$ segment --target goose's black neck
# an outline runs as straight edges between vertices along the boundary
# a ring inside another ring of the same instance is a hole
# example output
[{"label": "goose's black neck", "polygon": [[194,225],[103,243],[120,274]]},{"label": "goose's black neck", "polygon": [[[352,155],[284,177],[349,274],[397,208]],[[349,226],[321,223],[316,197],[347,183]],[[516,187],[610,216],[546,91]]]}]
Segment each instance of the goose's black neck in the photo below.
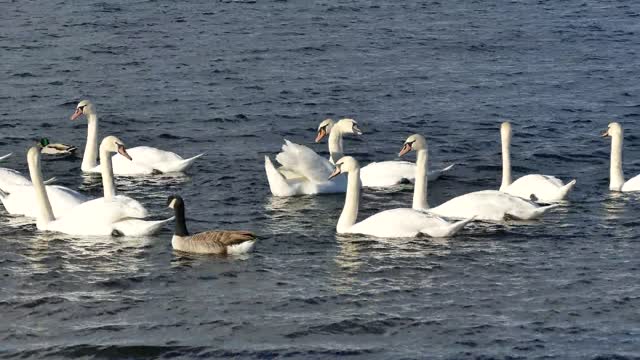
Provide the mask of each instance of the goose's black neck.
[{"label": "goose's black neck", "polygon": [[186,226],[185,213],[184,204],[181,202],[177,202],[174,206],[175,220],[175,230],[174,234],[178,236],[188,236],[189,234]]}]

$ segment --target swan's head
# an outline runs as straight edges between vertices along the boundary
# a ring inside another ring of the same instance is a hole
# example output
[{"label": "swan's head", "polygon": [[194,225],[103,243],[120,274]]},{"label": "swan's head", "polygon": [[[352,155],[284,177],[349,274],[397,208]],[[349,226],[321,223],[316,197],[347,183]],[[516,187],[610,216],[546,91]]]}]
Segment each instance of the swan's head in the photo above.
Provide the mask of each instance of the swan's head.
[{"label": "swan's head", "polygon": [[511,135],[512,130],[511,123],[507,121],[506,121],[501,124],[500,132],[501,130],[501,135],[506,136]]},{"label": "swan's head", "polygon": [[414,134],[409,136],[405,142],[400,152],[399,151],[399,156],[403,156],[412,150],[418,151],[419,150],[427,149],[427,144],[426,140],[423,135],[418,134]]},{"label": "swan's head", "polygon": [[319,124],[317,134],[315,141],[317,143],[321,141],[326,135],[330,133],[331,130],[335,123],[332,119],[329,118],[324,120]]},{"label": "swan's head", "polygon": [[175,209],[175,208],[184,206],[184,203],[182,198],[178,195],[170,195],[167,200],[167,206],[170,208]]},{"label": "swan's head", "polygon": [[100,148],[101,151],[106,151],[112,153],[118,153],[128,159],[132,160],[131,156],[127,153],[126,148],[123,142],[118,138],[114,136],[106,136],[101,143]]},{"label": "swan's head", "polygon": [[350,156],[345,156],[336,162],[334,170],[328,179],[332,179],[342,173],[346,173],[360,169],[358,161],[354,158]]},{"label": "swan's head", "polygon": [[340,132],[345,133],[349,133],[357,135],[362,135],[363,133],[354,119],[346,118],[344,118],[340,120],[333,126],[334,129],[338,129]]},{"label": "swan's head", "polygon": [[93,104],[88,100],[83,100],[78,103],[78,104],[74,113],[71,117],[71,121],[76,119],[82,115],[86,115],[95,114],[95,109]]},{"label": "swan's head", "polygon": [[612,137],[616,136],[617,137],[621,137],[623,133],[623,130],[621,125],[617,122],[613,122],[608,125],[608,129],[602,133],[601,137],[605,137],[609,136]]}]

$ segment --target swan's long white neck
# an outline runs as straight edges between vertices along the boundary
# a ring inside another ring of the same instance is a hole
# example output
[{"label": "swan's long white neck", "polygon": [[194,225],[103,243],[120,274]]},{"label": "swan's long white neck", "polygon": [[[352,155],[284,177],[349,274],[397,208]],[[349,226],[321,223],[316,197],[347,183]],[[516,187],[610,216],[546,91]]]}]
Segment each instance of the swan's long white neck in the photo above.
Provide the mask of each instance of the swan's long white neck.
[{"label": "swan's long white neck", "polygon": [[88,124],[87,133],[87,139],[81,167],[81,171],[87,171],[97,166],[98,146],[98,119],[97,114],[94,113],[87,115]]},{"label": "swan's long white neck", "polygon": [[416,210],[425,210],[429,208],[427,200],[428,174],[428,149],[421,149],[417,151],[416,170],[413,199],[412,208]]},{"label": "swan's long white neck", "polygon": [[345,203],[337,224],[337,232],[342,233],[347,232],[356,222],[359,206],[361,184],[360,175],[360,169],[357,169],[348,173],[348,181],[345,200]]},{"label": "swan's long white neck", "polygon": [[35,192],[37,205],[39,209],[37,220],[37,227],[41,229],[45,228],[48,223],[55,220],[44,182],[40,165],[40,160],[39,155],[35,155],[31,156],[32,151],[30,151],[30,155],[28,158],[28,164],[31,180],[33,184]]},{"label": "swan's long white neck", "polygon": [[114,176],[112,164],[111,153],[103,149],[100,149],[100,162],[102,179],[104,195],[105,200],[111,201],[116,194],[116,191],[114,181]]},{"label": "swan's long white neck", "polygon": [[611,150],[610,161],[610,190],[620,191],[625,181],[622,166],[622,152],[623,138],[622,134],[612,136]]},{"label": "swan's long white neck", "polygon": [[344,156],[343,147],[343,132],[338,126],[334,126],[330,132],[328,140],[328,144],[330,155],[330,162],[334,164],[341,158]]},{"label": "swan's long white neck", "polygon": [[502,131],[501,134],[502,156],[502,182],[500,187],[500,191],[504,191],[512,182],[510,151],[511,135],[511,131]]}]

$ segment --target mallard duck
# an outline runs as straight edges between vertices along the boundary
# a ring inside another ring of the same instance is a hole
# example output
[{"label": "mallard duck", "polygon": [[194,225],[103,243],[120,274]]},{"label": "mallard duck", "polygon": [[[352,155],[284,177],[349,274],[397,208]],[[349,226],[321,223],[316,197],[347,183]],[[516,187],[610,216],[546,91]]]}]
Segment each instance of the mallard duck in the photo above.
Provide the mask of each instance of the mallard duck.
[{"label": "mallard duck", "polygon": [[249,252],[253,249],[257,238],[253,233],[246,231],[208,231],[190,235],[186,227],[184,201],[179,195],[168,196],[167,207],[174,209],[175,215],[175,230],[172,239],[172,247],[176,250],[186,252],[206,254],[219,254],[223,255],[232,254],[241,254]]},{"label": "mallard duck", "polygon": [[50,143],[49,139],[45,137],[41,139],[38,145],[41,149],[41,154],[56,155],[69,155],[75,153],[77,147],[69,145],[58,143],[53,143],[55,144]]}]

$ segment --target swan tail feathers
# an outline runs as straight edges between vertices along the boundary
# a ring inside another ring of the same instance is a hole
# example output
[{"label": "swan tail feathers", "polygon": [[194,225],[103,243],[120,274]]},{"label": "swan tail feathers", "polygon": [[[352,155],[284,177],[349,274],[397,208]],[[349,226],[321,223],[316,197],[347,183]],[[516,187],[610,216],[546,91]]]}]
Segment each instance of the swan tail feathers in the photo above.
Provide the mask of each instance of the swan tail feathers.
[{"label": "swan tail feathers", "polygon": [[3,156],[0,156],[0,161],[4,160],[12,156],[13,154],[14,153],[10,153]]},{"label": "swan tail feathers", "polygon": [[45,185],[49,185],[56,182],[57,180],[56,176],[51,178],[45,181],[44,182]]},{"label": "swan tail feathers", "polygon": [[193,157],[186,159],[173,162],[169,164],[161,169],[157,169],[164,173],[173,172],[183,172],[189,169],[197,159],[205,155],[205,153],[201,153]]},{"label": "swan tail feathers", "polygon": [[568,193],[572,190],[576,183],[576,179],[574,179],[568,183],[561,188],[560,189],[560,198],[563,199],[567,196]]},{"label": "swan tail feathers", "polygon": [[476,216],[463,220],[459,221],[453,223],[448,226],[444,226],[440,228],[436,229],[426,229],[420,232],[428,235],[432,237],[436,237],[440,238],[453,236],[463,228],[469,223],[475,220]]},{"label": "swan tail feathers", "polygon": [[539,207],[534,210],[533,209],[533,214],[527,219],[535,219],[540,217],[550,210],[552,209],[560,206],[560,204],[553,204],[551,205],[543,206]]},{"label": "swan tail feathers", "polygon": [[287,182],[281,173],[277,170],[268,156],[265,156],[265,169],[269,186],[271,191],[274,196],[287,196],[288,191],[289,187]]},{"label": "swan tail feathers", "polygon": [[152,235],[158,232],[163,226],[169,222],[174,220],[175,216],[167,219],[162,220],[152,221],[137,219],[125,219],[118,222],[114,224],[114,230],[126,236],[141,236]]}]

